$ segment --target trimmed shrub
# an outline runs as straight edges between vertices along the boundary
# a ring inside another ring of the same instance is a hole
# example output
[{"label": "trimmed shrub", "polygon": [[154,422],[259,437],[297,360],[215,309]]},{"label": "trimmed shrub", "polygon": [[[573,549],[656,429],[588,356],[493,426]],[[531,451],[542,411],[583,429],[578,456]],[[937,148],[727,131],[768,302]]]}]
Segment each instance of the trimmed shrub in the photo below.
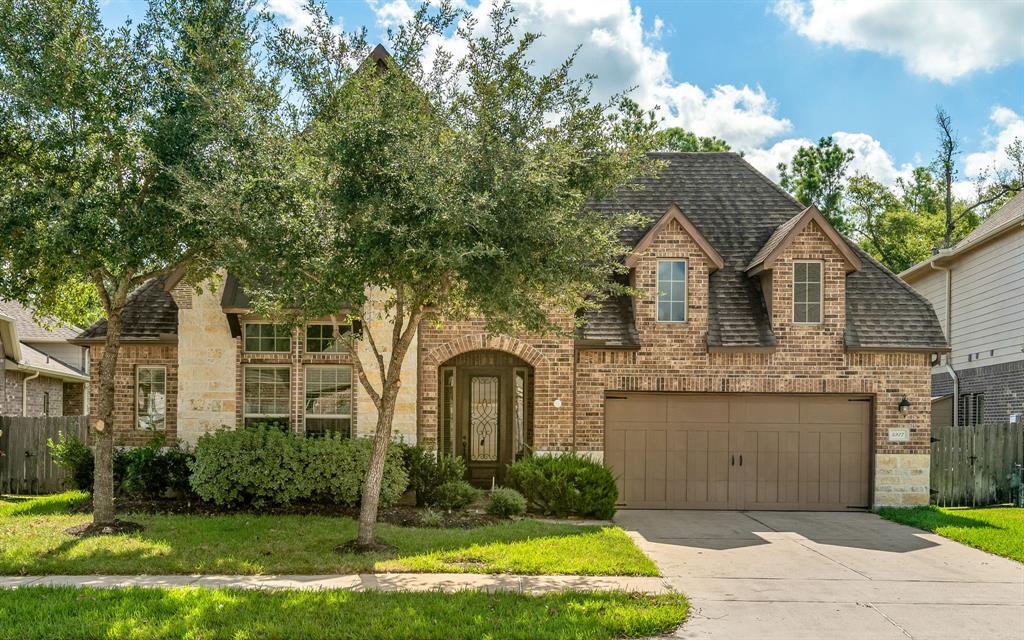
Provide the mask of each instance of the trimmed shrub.
[{"label": "trimmed shrub", "polygon": [[[113,469],[115,490],[120,494],[159,497],[171,492],[180,495],[187,495],[191,493],[188,477],[192,455],[186,450],[177,445],[164,447],[164,435],[156,435],[146,446],[131,448],[122,448],[114,450]],[[73,434],[69,435],[59,432],[57,441],[48,438],[47,445],[56,464],[66,471],[69,485],[73,488],[91,492],[93,487],[94,469],[93,452]]]},{"label": "trimmed shrub", "polygon": [[192,493],[188,480],[189,474],[189,464],[194,456],[179,446],[164,447],[164,435],[157,435],[144,446],[119,450],[115,462],[115,476],[120,478],[118,489],[122,494],[143,496],[152,498],[163,496],[169,492],[181,495],[187,495]]},{"label": "trimmed shrub", "polygon": [[497,488],[490,492],[490,501],[486,508],[487,513],[498,517],[505,518],[524,515],[527,508],[527,502],[523,495],[514,489],[508,488]]},{"label": "trimmed shrub", "polygon": [[55,442],[51,437],[46,441],[54,462],[66,472],[68,484],[72,488],[91,492],[93,487],[94,461],[92,451],[75,435],[58,432],[58,438]]},{"label": "trimmed shrub", "polygon": [[409,480],[409,489],[416,492],[416,505],[421,507],[437,504],[439,488],[444,484],[463,480],[466,473],[466,466],[463,458],[444,454],[437,455],[433,452],[418,446],[402,446],[405,466]]},{"label": "trimmed shrub", "polygon": [[[309,461],[307,470],[311,497],[353,507],[360,503],[362,491],[373,447],[373,438],[346,438],[338,434],[329,434],[323,437],[304,439]],[[380,495],[380,506],[391,506],[400,499],[408,484],[408,478],[403,463],[403,455],[399,447],[391,445],[386,456]]]},{"label": "trimmed shrub", "polygon": [[[350,439],[331,434],[321,438],[306,438],[269,425],[258,425],[235,430],[225,429],[202,436],[198,441],[190,480],[193,488],[200,497],[222,506],[251,505],[258,508],[273,505],[285,505],[304,500],[325,500],[348,506],[358,505],[372,447],[372,440],[363,438]],[[380,502],[381,506],[393,505],[405,490],[407,479],[398,447],[390,448],[385,465]]]},{"label": "trimmed shrub", "polygon": [[552,456],[538,456],[523,459],[512,464],[508,470],[508,483],[519,491],[534,508],[546,514],[559,516],[574,515],[610,519],[614,514],[618,495],[615,479],[610,469],[583,456],[574,453]]},{"label": "trimmed shrub", "polygon": [[437,488],[435,503],[437,507],[450,511],[464,508],[476,500],[481,496],[482,491],[474,487],[469,483],[463,480],[457,480],[444,483]]}]

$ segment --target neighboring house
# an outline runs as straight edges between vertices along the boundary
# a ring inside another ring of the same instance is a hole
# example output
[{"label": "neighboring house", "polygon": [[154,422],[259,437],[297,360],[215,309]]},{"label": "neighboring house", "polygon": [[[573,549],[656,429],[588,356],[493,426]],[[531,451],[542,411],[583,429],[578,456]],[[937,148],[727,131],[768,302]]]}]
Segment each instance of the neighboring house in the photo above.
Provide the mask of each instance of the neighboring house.
[{"label": "neighboring house", "polygon": [[1020,422],[1024,413],[1024,195],[1023,191],[995,212],[960,242],[903,272],[901,276],[933,304],[953,349],[932,369],[933,424],[970,424]]},{"label": "neighboring house", "polygon": [[[835,231],[816,209],[803,207],[734,153],[659,154],[669,164],[656,179],[642,180],[642,190],[623,189],[617,201],[594,204],[596,210],[636,209],[648,222],[622,235],[633,251],[627,260],[632,284],[644,295],[611,299],[585,315],[574,333],[572,317],[554,318],[566,328],[565,335],[487,335],[482,321],[422,322],[405,370],[395,420],[396,438],[466,457],[472,481],[485,486],[502,482],[506,466],[519,455],[578,451],[607,463],[618,474],[623,504],[629,507],[668,508],[823,509],[928,503],[931,359],[947,345],[929,302]],[[302,434],[334,430],[355,436],[372,434],[376,417],[373,404],[353,380],[349,356],[333,342],[330,327],[313,322],[293,332],[254,316],[238,281],[229,276],[199,292],[174,282],[153,280],[132,295],[124,318],[125,334],[118,363],[115,432],[121,443],[143,443],[153,427],[188,442],[223,425],[275,420]],[[386,345],[387,323],[373,307],[364,313],[364,327]],[[78,338],[100,359],[105,323],[98,323]]]},{"label": "neighboring house", "polygon": [[82,415],[87,412],[87,391],[89,364],[87,349],[68,342],[80,333],[80,328],[60,324],[51,318],[37,323],[30,308],[12,301],[0,300],[0,351],[3,355],[0,365],[0,416],[65,416]]}]

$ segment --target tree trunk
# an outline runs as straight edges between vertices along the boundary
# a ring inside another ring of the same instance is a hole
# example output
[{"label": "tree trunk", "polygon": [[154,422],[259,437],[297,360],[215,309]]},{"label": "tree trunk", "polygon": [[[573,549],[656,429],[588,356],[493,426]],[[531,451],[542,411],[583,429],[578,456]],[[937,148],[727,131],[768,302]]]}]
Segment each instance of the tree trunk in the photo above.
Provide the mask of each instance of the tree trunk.
[{"label": "tree trunk", "polygon": [[376,540],[376,524],[379,508],[379,500],[387,453],[390,444],[397,393],[400,385],[396,382],[383,390],[371,457],[362,493],[357,542],[358,547],[367,549],[373,546]]},{"label": "tree trunk", "polygon": [[92,431],[94,459],[93,520],[96,525],[111,525],[115,520],[113,467],[114,429],[115,377],[122,327],[122,306],[117,306],[108,313],[106,337],[100,368],[98,417],[103,421],[102,431]]}]

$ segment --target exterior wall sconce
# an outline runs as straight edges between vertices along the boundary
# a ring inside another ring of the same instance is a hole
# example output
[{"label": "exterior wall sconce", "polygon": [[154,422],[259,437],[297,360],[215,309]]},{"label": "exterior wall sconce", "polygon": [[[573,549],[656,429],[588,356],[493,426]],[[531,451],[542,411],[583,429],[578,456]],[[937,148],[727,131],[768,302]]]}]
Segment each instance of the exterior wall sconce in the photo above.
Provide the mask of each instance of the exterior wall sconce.
[{"label": "exterior wall sconce", "polygon": [[905,414],[909,411],[910,403],[905,395],[904,395],[898,405],[899,412],[902,414]]}]

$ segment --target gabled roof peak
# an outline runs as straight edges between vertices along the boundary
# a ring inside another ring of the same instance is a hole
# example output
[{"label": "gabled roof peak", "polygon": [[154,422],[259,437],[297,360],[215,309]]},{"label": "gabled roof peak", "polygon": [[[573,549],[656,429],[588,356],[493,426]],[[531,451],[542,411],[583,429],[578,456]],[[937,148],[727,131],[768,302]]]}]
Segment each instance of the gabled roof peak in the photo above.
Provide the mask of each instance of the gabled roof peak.
[{"label": "gabled roof peak", "polygon": [[817,225],[845,259],[848,273],[859,270],[863,264],[857,254],[814,205],[811,205],[792,218],[780,225],[776,229],[760,249],[746,269],[747,273],[752,276],[772,268],[774,263],[793,241],[797,235],[813,222]]},{"label": "gabled roof peak", "polygon": [[631,268],[635,266],[640,254],[647,249],[661,231],[667,227],[672,221],[676,221],[693,239],[710,260],[712,267],[711,272],[724,268],[725,262],[719,253],[685,215],[677,204],[673,203],[666,211],[664,215],[658,220],[636,244],[632,252],[625,260],[625,265]]}]

